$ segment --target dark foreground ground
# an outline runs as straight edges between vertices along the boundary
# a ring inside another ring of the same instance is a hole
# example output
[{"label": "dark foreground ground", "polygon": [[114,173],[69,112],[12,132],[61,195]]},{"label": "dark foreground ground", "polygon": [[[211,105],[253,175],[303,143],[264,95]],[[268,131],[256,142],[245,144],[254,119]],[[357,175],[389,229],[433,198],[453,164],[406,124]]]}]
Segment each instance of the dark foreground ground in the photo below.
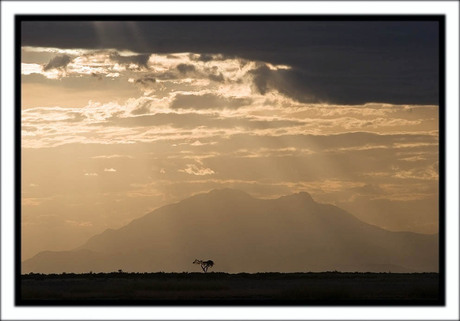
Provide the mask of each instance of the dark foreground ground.
[{"label": "dark foreground ground", "polygon": [[198,305],[439,305],[443,303],[439,296],[439,275],[435,273],[414,273],[410,274],[380,273],[343,273],[335,272],[313,273],[260,273],[252,274],[242,273],[238,274],[212,273],[115,273],[42,275],[44,274],[30,274],[21,276],[21,285],[17,303],[21,305]]}]

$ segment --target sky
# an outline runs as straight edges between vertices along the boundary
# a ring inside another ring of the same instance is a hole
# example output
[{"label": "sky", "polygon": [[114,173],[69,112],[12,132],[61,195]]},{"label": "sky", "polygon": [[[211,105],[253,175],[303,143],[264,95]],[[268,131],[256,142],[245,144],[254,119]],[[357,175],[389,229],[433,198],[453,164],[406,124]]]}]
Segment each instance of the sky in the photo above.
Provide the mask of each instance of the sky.
[{"label": "sky", "polygon": [[437,21],[295,21],[23,21],[21,27],[22,229],[22,258],[26,259],[43,250],[66,250],[79,246],[90,237],[109,228],[119,228],[161,206],[216,188],[237,188],[259,198],[275,198],[292,193],[307,192],[318,202],[335,204],[364,221],[394,231],[438,233],[439,105],[439,31]]}]

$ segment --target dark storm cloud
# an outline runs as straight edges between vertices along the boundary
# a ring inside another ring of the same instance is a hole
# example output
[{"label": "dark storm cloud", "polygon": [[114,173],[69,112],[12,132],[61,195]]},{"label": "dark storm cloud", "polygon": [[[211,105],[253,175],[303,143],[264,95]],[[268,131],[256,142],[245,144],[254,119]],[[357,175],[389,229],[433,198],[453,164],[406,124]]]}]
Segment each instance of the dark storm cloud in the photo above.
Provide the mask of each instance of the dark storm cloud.
[{"label": "dark storm cloud", "polygon": [[147,67],[147,63],[150,55],[148,54],[144,54],[128,56],[122,56],[116,52],[112,52],[109,57],[116,62],[117,62],[124,65],[136,64],[140,67]]},{"label": "dark storm cloud", "polygon": [[52,58],[47,64],[43,66],[43,70],[46,71],[53,69],[60,68],[65,68],[72,60],[72,58],[70,56],[66,55],[59,55],[57,56]]},{"label": "dark storm cloud", "polygon": [[[107,48],[126,49],[142,53],[159,53],[192,52],[199,54],[198,59],[209,62],[213,54],[218,54],[293,66],[284,76],[288,80],[278,84],[285,93],[301,101],[310,99],[312,95],[323,101],[345,104],[359,104],[369,102],[385,102],[399,104],[438,104],[438,85],[439,31],[437,21],[227,21],[182,21],[96,22],[36,22],[28,21],[22,23],[22,45],[47,47],[103,49]],[[260,81],[258,88],[264,90],[264,84]],[[309,92],[306,98],[301,95],[303,91]]]},{"label": "dark storm cloud", "polygon": [[152,72],[145,76],[142,76],[135,80],[135,83],[140,84],[146,86],[153,84],[159,81],[159,80],[166,81],[172,81],[183,78],[183,75],[182,75],[175,70],[171,71],[167,70],[169,71],[161,72]]},{"label": "dark storm cloud", "polygon": [[269,89],[269,81],[270,81],[272,77],[271,76],[272,74],[270,70],[267,66],[264,66],[259,68],[252,71],[251,72],[254,76],[253,81],[257,91],[264,96]]},{"label": "dark storm cloud", "polygon": [[298,101],[306,103],[314,102],[318,102],[326,99],[325,95],[320,95],[317,98],[312,92],[311,86],[305,86],[301,83],[306,83],[300,79],[296,80],[295,77],[296,73],[288,70],[271,70],[268,66],[264,65],[249,72],[253,75],[253,84],[257,92],[264,95],[271,90],[274,89]]},{"label": "dark storm cloud", "polygon": [[213,81],[217,82],[221,82],[221,83],[225,81],[225,79],[222,73],[221,73],[217,75],[212,74],[208,75],[208,78]]},{"label": "dark storm cloud", "polygon": [[186,95],[181,94],[177,94],[174,99],[170,107],[173,109],[197,109],[195,110],[204,109],[236,109],[249,104],[253,101],[251,99],[247,98],[224,97],[217,95],[212,94],[194,95],[190,94]]},{"label": "dark storm cloud", "polygon": [[178,71],[182,74],[191,73],[189,72],[194,72],[196,70],[194,65],[188,64],[179,64],[177,67]]},{"label": "dark storm cloud", "polygon": [[211,61],[213,60],[213,56],[208,54],[201,54],[198,58],[197,60],[205,62]]},{"label": "dark storm cloud", "polygon": [[180,64],[174,69],[170,69],[166,71],[155,72],[151,72],[147,75],[141,76],[134,81],[134,83],[139,84],[145,87],[148,87],[160,81],[174,81],[189,77],[197,78],[208,79],[215,82],[222,83],[226,80],[222,73],[216,74],[211,70],[206,70],[205,72],[199,71],[197,69],[194,65],[188,64]]},{"label": "dark storm cloud", "polygon": [[190,54],[190,59],[193,61],[209,62],[210,61],[219,61],[236,58],[236,55],[213,54],[205,53],[199,54],[194,53]]}]

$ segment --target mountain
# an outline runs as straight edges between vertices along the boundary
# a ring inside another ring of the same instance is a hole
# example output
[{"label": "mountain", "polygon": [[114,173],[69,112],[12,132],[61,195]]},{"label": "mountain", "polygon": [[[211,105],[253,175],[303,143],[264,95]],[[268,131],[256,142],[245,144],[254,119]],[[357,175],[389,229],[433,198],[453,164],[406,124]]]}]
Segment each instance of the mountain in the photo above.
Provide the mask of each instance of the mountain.
[{"label": "mountain", "polygon": [[22,272],[56,273],[69,272],[108,272],[120,269],[130,272],[148,272],[163,271],[167,272],[200,271],[199,267],[191,263],[196,259],[212,259],[216,264],[212,270],[234,273],[239,272],[262,272],[266,271],[299,272],[333,270],[344,271],[421,272],[438,271],[438,235],[427,235],[408,232],[392,232],[364,223],[349,213],[333,205],[316,203],[308,193],[300,193],[273,199],[256,199],[241,191],[229,189],[221,189],[193,196],[180,202],[162,207],[140,218],[117,230],[110,229],[89,239],[85,244],[71,251],[55,252],[42,252],[22,263]]}]

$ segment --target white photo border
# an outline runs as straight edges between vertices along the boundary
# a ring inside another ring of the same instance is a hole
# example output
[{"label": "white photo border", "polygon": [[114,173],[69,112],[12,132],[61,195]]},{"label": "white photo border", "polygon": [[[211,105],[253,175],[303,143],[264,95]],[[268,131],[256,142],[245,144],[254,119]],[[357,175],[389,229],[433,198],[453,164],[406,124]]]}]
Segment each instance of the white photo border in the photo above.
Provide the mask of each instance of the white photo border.
[{"label": "white photo border", "polygon": [[[181,1],[79,1],[1,1],[1,8],[1,174],[2,199],[1,206],[1,320],[175,320],[179,319],[218,320],[233,320],[238,319],[257,320],[452,320],[459,319],[459,173],[459,1],[251,1]],[[270,308],[248,307],[122,307],[15,307],[14,302],[14,173],[14,111],[15,107],[14,94],[14,15],[20,14],[196,14],[340,14],[367,15],[402,14],[406,15],[439,14],[446,16],[446,181],[446,305],[442,307],[296,307]]]}]

